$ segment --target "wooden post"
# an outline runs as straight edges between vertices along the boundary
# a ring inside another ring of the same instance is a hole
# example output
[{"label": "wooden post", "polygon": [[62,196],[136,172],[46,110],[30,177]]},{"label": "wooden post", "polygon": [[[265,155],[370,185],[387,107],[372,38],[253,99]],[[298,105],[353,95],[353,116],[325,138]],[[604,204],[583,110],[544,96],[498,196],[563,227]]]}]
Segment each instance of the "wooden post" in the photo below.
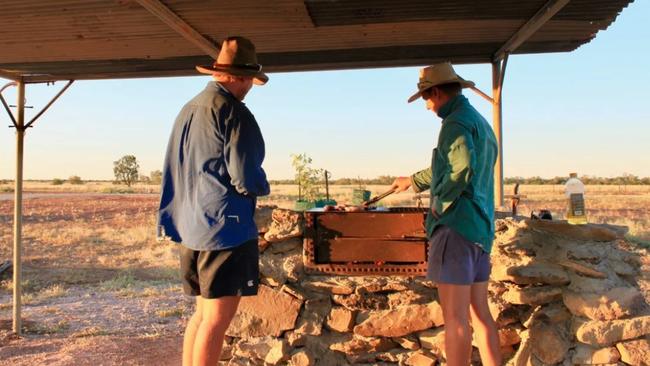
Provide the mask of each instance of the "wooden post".
[{"label": "wooden post", "polygon": [[503,70],[501,60],[492,62],[492,68],[493,122],[493,127],[496,137],[498,145],[498,154],[495,166],[494,174],[495,184],[495,206],[498,208],[503,207],[504,203],[503,170],[503,148],[502,125],[502,106],[501,91],[503,78],[502,77]]},{"label": "wooden post", "polygon": [[13,330],[17,335],[21,335],[22,324],[21,319],[22,269],[21,260],[22,238],[22,202],[23,180],[23,148],[25,129],[25,118],[24,114],[25,102],[25,83],[22,79],[17,82],[17,106],[16,137],[16,172],[14,194],[14,222],[13,283]]}]

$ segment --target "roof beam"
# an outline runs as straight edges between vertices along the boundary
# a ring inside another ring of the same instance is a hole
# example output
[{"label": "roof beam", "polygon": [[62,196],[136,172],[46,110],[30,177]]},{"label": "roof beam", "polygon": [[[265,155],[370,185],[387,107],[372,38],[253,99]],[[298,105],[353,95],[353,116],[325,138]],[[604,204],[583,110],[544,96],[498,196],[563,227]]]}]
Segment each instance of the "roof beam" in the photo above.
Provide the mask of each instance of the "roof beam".
[{"label": "roof beam", "polygon": [[159,0],[136,0],[139,4],[161,20],[170,27],[186,39],[198,47],[214,59],[217,59],[219,52],[219,47],[213,44],[213,42],[209,40],[202,35],[191,26],[183,20]]},{"label": "roof beam", "polygon": [[495,53],[492,58],[494,62],[504,59],[506,54],[511,54],[522,44],[527,40],[549,20],[567,4],[571,0],[550,0],[540,9]]},{"label": "roof beam", "polygon": [[20,75],[9,72],[4,70],[0,70],[0,77],[11,80],[16,81],[20,79]]}]

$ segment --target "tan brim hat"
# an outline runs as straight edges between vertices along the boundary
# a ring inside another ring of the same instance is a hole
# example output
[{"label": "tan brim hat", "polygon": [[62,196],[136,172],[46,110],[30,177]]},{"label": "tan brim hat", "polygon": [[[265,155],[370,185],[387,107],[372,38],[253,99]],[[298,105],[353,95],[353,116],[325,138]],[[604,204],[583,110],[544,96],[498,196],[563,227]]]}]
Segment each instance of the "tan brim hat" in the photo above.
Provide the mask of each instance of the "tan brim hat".
[{"label": "tan brim hat", "polygon": [[217,65],[198,65],[195,69],[201,73],[210,75],[221,72],[229,74],[236,76],[249,76],[253,77],[254,83],[257,85],[263,85],[267,83],[269,79],[267,75],[260,70],[248,69],[234,65],[225,65],[221,67]]},{"label": "tan brim hat", "polygon": [[410,103],[421,97],[423,91],[435,86],[452,83],[459,83],[462,88],[468,88],[476,86],[474,82],[464,79],[458,75],[456,73],[449,62],[432,65],[424,68],[420,70],[420,76],[419,81],[417,84],[417,92],[408,98],[408,103]]},{"label": "tan brim hat", "polygon": [[234,76],[251,77],[256,85],[263,85],[270,79],[262,70],[262,66],[258,62],[254,44],[249,39],[238,36],[229,37],[223,41],[216,61],[211,65],[200,65],[195,68],[201,73],[212,75],[220,72],[229,74]]}]

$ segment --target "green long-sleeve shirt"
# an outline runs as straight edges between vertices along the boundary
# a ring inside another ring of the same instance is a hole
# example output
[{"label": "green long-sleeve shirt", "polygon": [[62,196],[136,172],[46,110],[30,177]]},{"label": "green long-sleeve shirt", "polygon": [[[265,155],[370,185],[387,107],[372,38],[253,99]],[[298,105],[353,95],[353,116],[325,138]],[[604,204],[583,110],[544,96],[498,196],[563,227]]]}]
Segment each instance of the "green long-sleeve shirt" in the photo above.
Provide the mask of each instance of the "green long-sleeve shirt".
[{"label": "green long-sleeve shirt", "polygon": [[431,207],[438,214],[438,218],[429,213],[426,220],[426,227],[429,238],[438,225],[444,225],[452,228],[468,240],[479,244],[486,252],[490,253],[494,236],[494,167],[498,151],[496,138],[489,124],[469,103],[466,97],[460,95],[453,98],[440,108],[438,115],[443,119],[437,145],[433,152],[431,166],[412,175],[411,180],[413,189],[418,193],[429,188],[431,195]]}]

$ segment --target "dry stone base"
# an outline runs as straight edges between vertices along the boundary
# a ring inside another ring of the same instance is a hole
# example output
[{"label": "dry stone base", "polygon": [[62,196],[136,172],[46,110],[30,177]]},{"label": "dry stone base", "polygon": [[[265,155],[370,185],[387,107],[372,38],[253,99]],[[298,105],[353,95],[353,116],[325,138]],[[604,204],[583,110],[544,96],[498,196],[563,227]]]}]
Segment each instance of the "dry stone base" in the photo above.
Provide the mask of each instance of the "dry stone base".
[{"label": "dry stone base", "polygon": [[590,321],[583,324],[577,329],[576,336],[578,341],[595,346],[606,346],[614,344],[618,342],[629,340],[645,336],[650,334],[650,315],[630,319],[606,321]]},{"label": "dry stone base", "polygon": [[647,338],[645,339],[641,339],[623,342],[616,345],[617,348],[621,356],[621,360],[625,363],[631,365],[646,365],[650,365],[650,342]]},{"label": "dry stone base", "polygon": [[614,347],[594,348],[587,345],[579,344],[575,347],[575,352],[572,358],[572,364],[579,364],[592,365],[601,364],[616,364],[620,359],[620,352]]},{"label": "dry stone base", "polygon": [[228,336],[244,338],[255,337],[270,336],[279,337],[286,330],[293,329],[301,306],[301,302],[290,295],[277,289],[274,289],[267,286],[261,285],[257,296],[251,297],[243,297],[239,306],[238,311],[226,333]]},{"label": "dry stone base", "polygon": [[595,293],[582,293],[566,290],[563,297],[564,303],[571,313],[577,316],[586,317],[593,320],[613,320],[636,315],[644,303],[644,299],[639,290],[633,287],[617,287],[605,292]]},{"label": "dry stone base", "polygon": [[[650,257],[647,252],[624,241],[620,229],[597,225],[575,226],[560,222],[497,220],[498,231],[491,255],[493,270],[488,289],[489,309],[498,326],[499,341],[504,362],[510,365],[648,365],[650,329]],[[415,277],[306,275],[303,267],[301,242],[303,219],[299,213],[269,208],[257,213],[256,218],[265,242],[260,260],[261,284],[258,296],[244,298],[227,334],[233,337],[225,346],[220,365],[292,365],[297,366],[332,365],[437,365],[445,362],[444,324],[435,284]],[[480,364],[479,352],[473,347],[472,364]]]}]

